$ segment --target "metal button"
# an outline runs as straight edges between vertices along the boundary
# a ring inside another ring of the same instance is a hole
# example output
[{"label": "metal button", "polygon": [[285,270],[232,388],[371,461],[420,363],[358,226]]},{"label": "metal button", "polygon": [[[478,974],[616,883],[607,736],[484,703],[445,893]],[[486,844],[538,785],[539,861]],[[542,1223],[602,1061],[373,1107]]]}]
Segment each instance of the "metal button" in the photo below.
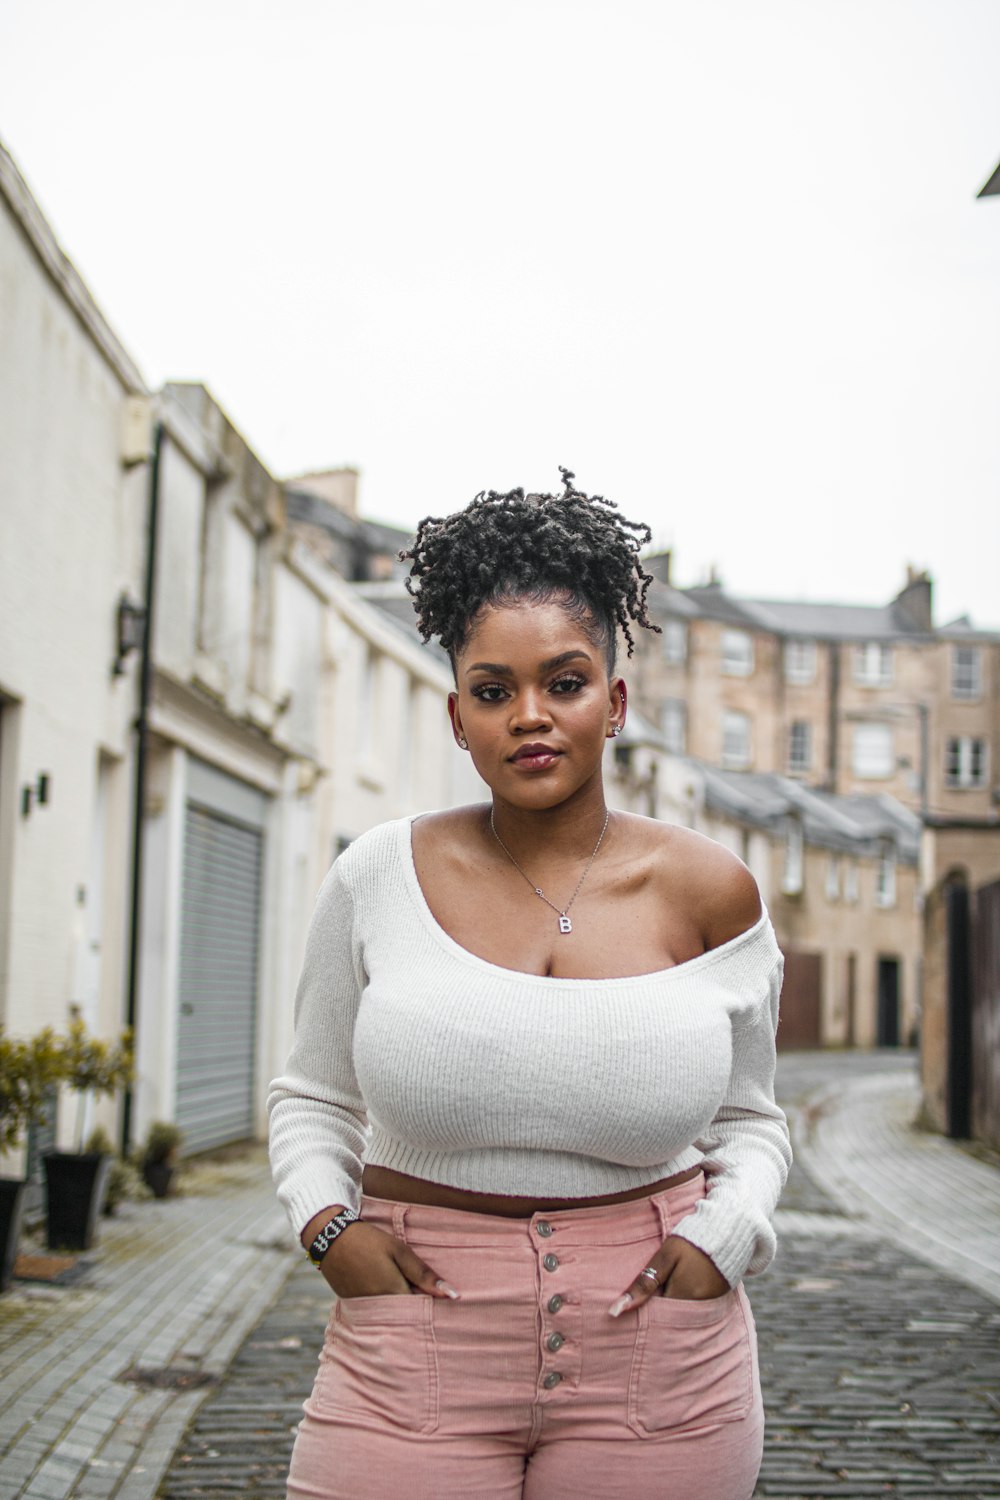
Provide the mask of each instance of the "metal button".
[{"label": "metal button", "polygon": [[562,1374],[557,1371],[553,1371],[546,1375],[543,1381],[544,1388],[548,1389],[552,1389],[558,1385],[562,1378]]},{"label": "metal button", "polygon": [[545,1255],[542,1260],[542,1265],[546,1271],[553,1272],[558,1268],[559,1264],[558,1257],[554,1254],[550,1252]]},{"label": "metal button", "polygon": [[564,1335],[559,1332],[554,1332],[546,1339],[546,1345],[549,1350],[556,1353],[562,1346],[565,1341]]},{"label": "metal button", "polygon": [[553,1233],[553,1226],[547,1221],[541,1220],[536,1223],[536,1232],[542,1237],[550,1237]]},{"label": "metal button", "polygon": [[550,1299],[547,1305],[549,1313],[557,1313],[563,1305],[563,1299],[559,1294],[555,1294]]}]

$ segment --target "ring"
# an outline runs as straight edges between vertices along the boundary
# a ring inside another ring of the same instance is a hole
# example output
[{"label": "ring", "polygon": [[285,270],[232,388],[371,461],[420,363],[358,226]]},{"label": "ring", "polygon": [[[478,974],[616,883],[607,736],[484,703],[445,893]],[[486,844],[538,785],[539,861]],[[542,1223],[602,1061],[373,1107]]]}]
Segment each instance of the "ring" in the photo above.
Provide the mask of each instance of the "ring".
[{"label": "ring", "polygon": [[654,1284],[659,1285],[659,1278],[658,1271],[652,1267],[647,1267],[640,1272],[638,1276],[650,1278]]}]

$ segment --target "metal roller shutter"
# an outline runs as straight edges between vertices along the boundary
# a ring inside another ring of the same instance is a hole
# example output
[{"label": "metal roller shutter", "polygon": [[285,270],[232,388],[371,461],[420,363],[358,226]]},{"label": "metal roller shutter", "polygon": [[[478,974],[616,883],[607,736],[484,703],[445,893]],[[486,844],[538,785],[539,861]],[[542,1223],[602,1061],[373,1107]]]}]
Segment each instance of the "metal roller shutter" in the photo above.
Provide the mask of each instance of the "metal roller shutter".
[{"label": "metal roller shutter", "polygon": [[263,838],[261,832],[190,803],[187,809],[182,899],[178,1026],[176,1121],[183,1131],[185,1151],[200,1151],[252,1136],[254,1127],[254,1062],[256,1027],[258,956]]}]

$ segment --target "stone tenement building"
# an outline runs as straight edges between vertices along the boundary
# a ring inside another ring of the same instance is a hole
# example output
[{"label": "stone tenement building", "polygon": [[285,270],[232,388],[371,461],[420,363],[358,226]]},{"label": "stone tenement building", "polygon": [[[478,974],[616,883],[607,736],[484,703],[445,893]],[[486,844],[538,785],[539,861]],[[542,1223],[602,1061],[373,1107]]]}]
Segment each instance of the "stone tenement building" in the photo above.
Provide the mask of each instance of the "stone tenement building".
[{"label": "stone tenement building", "polygon": [[910,568],[904,588],[884,607],[735,598],[717,581],[680,590],[669,582],[669,553],[645,560],[657,577],[648,599],[663,636],[644,635],[633,671],[645,711],[656,719],[670,749],[724,769],[780,773],[837,794],[887,793],[921,814],[1000,824],[1000,632],[978,629],[965,616],[939,627],[933,624],[931,578]]}]

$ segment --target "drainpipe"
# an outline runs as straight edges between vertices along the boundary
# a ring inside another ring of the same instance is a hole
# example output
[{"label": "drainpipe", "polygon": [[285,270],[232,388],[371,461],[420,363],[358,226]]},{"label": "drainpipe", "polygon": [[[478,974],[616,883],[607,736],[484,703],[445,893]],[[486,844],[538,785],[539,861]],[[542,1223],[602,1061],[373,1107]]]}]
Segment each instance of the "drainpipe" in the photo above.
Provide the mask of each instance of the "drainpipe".
[{"label": "drainpipe", "polygon": [[[148,711],[151,694],[152,668],[152,632],[154,608],[161,456],[164,433],[163,421],[157,421],[154,427],[149,476],[144,610],[145,614],[139,677],[138,715],[135,721],[136,743],[132,837],[132,871],[126,1023],[134,1034],[137,1028],[141,919],[143,829],[148,748]],[[133,1094],[130,1086],[124,1092],[121,1126],[121,1152],[126,1156],[131,1149]]]}]

